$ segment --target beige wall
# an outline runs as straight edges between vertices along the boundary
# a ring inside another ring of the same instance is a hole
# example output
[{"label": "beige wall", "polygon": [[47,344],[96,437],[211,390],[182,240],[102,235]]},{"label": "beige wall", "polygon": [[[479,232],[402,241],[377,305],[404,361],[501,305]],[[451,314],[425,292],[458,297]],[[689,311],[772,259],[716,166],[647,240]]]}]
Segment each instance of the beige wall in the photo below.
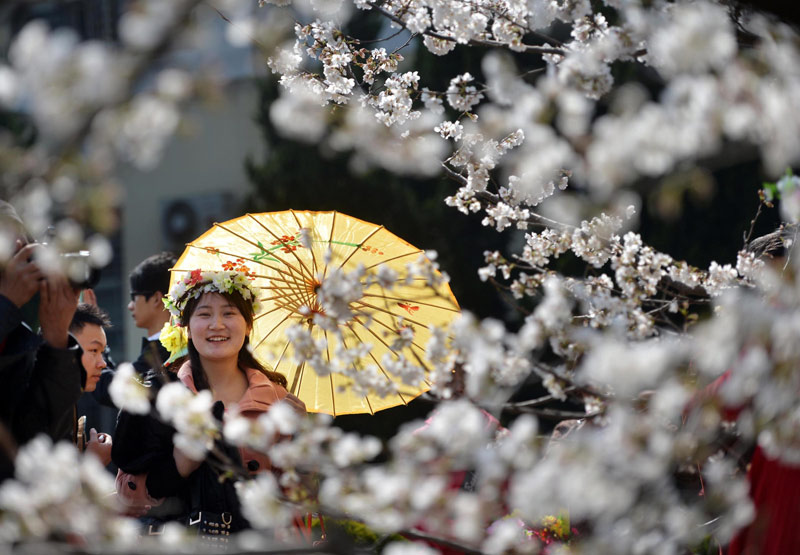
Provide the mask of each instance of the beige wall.
[{"label": "beige wall", "polygon": [[[242,80],[228,86],[225,91],[225,102],[211,106],[193,106],[186,111],[185,116],[189,133],[182,133],[175,137],[167,148],[162,162],[152,171],[144,172],[128,167],[123,169],[119,175],[126,194],[123,204],[121,238],[122,274],[122,301],[125,306],[129,299],[128,274],[140,260],[165,248],[162,231],[161,216],[165,204],[177,198],[196,197],[222,192],[231,192],[236,200],[240,200],[250,187],[243,167],[246,155],[260,161],[264,145],[258,129],[254,123],[258,97],[255,85],[250,80]],[[135,327],[127,309],[123,306],[124,322],[116,322],[124,328],[125,352],[116,354],[117,360],[133,360],[138,356],[141,338],[145,332]]]}]

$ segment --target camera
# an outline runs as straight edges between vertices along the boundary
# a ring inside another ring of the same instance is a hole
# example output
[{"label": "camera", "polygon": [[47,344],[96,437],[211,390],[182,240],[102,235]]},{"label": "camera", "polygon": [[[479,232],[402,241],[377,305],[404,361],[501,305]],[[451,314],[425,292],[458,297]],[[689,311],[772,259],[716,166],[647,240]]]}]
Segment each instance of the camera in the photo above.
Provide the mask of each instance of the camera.
[{"label": "camera", "polygon": [[[85,289],[94,288],[100,280],[101,272],[99,268],[94,267],[91,263],[90,251],[86,250],[56,254],[53,250],[45,249],[37,250],[31,258],[46,267],[52,268],[57,267],[65,274],[71,286],[75,289]],[[42,247],[47,247],[47,243],[40,243]]]},{"label": "camera", "polygon": [[94,288],[100,280],[101,274],[101,270],[93,266],[90,261],[90,251],[82,250],[77,252],[64,253],[60,255],[64,269],[71,286],[76,289],[87,289]]}]

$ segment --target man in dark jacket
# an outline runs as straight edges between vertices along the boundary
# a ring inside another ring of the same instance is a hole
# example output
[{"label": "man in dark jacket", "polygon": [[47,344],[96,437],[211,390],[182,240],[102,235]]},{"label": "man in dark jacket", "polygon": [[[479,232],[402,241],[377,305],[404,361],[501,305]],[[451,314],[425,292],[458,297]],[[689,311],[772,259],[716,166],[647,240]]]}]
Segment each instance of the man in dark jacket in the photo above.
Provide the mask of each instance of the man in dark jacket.
[{"label": "man in dark jacket", "polygon": [[[36,252],[41,252],[42,246],[28,242],[23,224],[10,204],[0,200],[0,241],[13,245],[13,254],[0,269],[0,375],[3,385],[0,389],[0,424],[10,435],[16,445],[21,445],[40,433],[45,433],[55,440],[71,438],[74,419],[74,407],[81,393],[80,352],[77,343],[67,332],[78,301],[78,292],[73,289],[65,276],[51,272],[45,273],[36,260]],[[36,292],[40,294],[38,316],[41,334],[34,333],[23,320],[22,309],[31,302]],[[6,477],[11,465],[6,464],[0,472]]]},{"label": "man in dark jacket", "polygon": [[169,292],[170,270],[177,262],[175,255],[169,252],[163,252],[147,258],[138,264],[129,276],[131,300],[128,308],[137,327],[146,330],[147,337],[143,338],[141,353],[138,359],[132,363],[137,372],[143,375],[152,369],[160,369],[169,354],[159,341],[161,329],[170,318],[170,314],[163,304],[163,300]]},{"label": "man in dark jacket", "polygon": [[[127,305],[136,326],[145,330],[148,335],[143,339],[140,355],[132,364],[137,372],[144,378],[152,369],[158,373],[169,356],[168,352],[159,341],[161,329],[170,318],[170,314],[162,302],[169,292],[170,270],[177,261],[175,255],[169,252],[162,252],[145,259],[136,266],[129,276],[131,302]],[[95,400],[106,406],[115,407],[108,392],[108,388],[113,378],[115,370],[112,368],[104,370],[93,394]]]}]

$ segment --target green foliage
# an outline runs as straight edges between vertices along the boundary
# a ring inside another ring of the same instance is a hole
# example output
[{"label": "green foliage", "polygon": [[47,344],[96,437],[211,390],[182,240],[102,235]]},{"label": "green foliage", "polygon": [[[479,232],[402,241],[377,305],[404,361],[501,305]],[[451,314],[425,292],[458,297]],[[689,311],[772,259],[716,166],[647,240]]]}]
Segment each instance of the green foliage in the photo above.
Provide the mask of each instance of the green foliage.
[{"label": "green foliage", "polygon": [[700,544],[690,549],[690,553],[693,555],[719,555],[722,551],[722,547],[718,541],[714,537],[709,535],[704,538]]},{"label": "green foliage", "polygon": [[773,201],[780,200],[782,194],[790,191],[787,188],[791,187],[792,192],[794,190],[795,176],[791,168],[787,168],[783,178],[776,182],[763,182],[762,187],[758,194],[764,203],[771,207]]}]

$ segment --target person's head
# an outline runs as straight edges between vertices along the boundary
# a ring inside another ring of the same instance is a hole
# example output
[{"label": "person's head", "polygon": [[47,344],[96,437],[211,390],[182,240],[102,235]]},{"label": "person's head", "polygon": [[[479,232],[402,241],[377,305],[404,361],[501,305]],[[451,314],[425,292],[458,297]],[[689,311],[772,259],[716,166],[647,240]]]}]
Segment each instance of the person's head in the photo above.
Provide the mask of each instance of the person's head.
[{"label": "person's head", "polygon": [[107,365],[103,356],[107,343],[105,328],[110,327],[111,323],[106,312],[94,305],[83,303],[79,303],[70,325],[69,330],[79,344],[82,350],[82,355],[81,359],[83,370],[84,391],[90,392],[94,391],[102,371]]},{"label": "person's head", "polygon": [[255,316],[258,290],[250,284],[248,276],[237,272],[203,272],[197,269],[173,288],[167,303],[178,322],[187,331],[188,343],[188,353],[196,389],[208,388],[208,381],[203,368],[203,361],[235,361],[238,369],[252,368],[260,371],[273,381],[285,386],[286,378],[281,374],[267,369],[254,357],[249,348],[249,339]]},{"label": "person's head", "polygon": [[152,335],[158,332],[169,319],[169,314],[164,307],[163,300],[169,291],[170,271],[177,261],[175,255],[169,252],[163,252],[147,258],[137,265],[129,276],[131,301],[128,306],[137,327],[147,330],[148,335]]},{"label": "person's head", "polygon": [[246,301],[237,293],[226,293],[208,292],[188,301],[181,324],[186,328],[189,345],[190,358],[194,361],[193,354],[203,361],[236,360],[238,365],[240,353],[248,351],[245,347],[252,329],[253,313],[252,304]]}]

